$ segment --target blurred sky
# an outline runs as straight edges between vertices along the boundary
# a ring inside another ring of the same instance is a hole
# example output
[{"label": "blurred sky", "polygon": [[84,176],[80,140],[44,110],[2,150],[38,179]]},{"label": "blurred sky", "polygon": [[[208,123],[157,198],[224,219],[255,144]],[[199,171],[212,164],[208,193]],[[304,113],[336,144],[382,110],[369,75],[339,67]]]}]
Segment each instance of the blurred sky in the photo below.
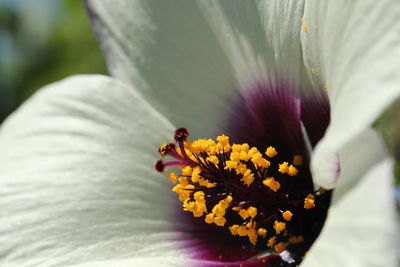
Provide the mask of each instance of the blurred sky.
[{"label": "blurred sky", "polygon": [[73,0],[0,0],[0,122],[40,87],[68,76],[81,73],[106,73],[105,65],[90,27],[83,1]]}]

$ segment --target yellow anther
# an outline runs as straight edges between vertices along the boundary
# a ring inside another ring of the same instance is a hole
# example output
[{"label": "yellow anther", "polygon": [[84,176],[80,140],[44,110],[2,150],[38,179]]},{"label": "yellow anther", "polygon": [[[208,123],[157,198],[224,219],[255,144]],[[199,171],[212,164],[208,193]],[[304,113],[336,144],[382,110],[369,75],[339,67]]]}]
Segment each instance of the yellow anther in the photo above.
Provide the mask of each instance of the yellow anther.
[{"label": "yellow anther", "polygon": [[243,226],[239,226],[237,229],[237,232],[239,236],[246,236],[248,231],[247,227],[242,225]]},{"label": "yellow anther", "polygon": [[274,246],[274,248],[277,253],[281,253],[286,250],[286,247],[284,243],[282,242],[279,243]]},{"label": "yellow anther", "polygon": [[239,162],[240,160],[240,153],[238,152],[231,152],[230,156],[230,160],[233,161]]},{"label": "yellow anther", "polygon": [[205,201],[204,196],[205,198],[205,193],[202,191],[198,191],[193,194],[195,195],[193,195],[195,200],[198,201]]},{"label": "yellow anther", "polygon": [[290,176],[294,176],[298,175],[298,170],[292,165],[290,165],[287,172]]},{"label": "yellow anther", "polygon": [[270,162],[267,160],[263,158],[260,159],[255,162],[254,161],[252,161],[260,167],[267,168],[270,166]]},{"label": "yellow anther", "polygon": [[178,177],[176,173],[171,172],[169,176],[169,179],[173,184],[177,184],[176,183],[178,179]]},{"label": "yellow anther", "polygon": [[272,248],[273,246],[276,242],[276,237],[273,237],[269,239],[267,243],[267,246]]},{"label": "yellow anther", "polygon": [[272,177],[268,178],[263,181],[263,184],[269,188],[273,191],[276,192],[278,191],[280,187],[280,183],[277,181]]},{"label": "yellow anther", "polygon": [[286,225],[286,223],[285,222],[275,221],[274,224],[273,228],[275,229],[276,233],[276,234],[280,234],[284,229],[285,231]]},{"label": "yellow anther", "polygon": [[[179,197],[179,200],[183,202],[186,201],[188,201],[190,199],[190,195],[191,191],[188,191],[195,188],[194,187],[193,185],[188,185],[185,187],[184,187],[180,184],[178,184],[173,187],[172,191],[177,193]],[[185,189],[189,189],[189,190],[185,190]]]},{"label": "yellow anther", "polygon": [[189,166],[185,166],[182,170],[182,175],[186,176],[190,176],[192,173],[192,168]]},{"label": "yellow anther", "polygon": [[247,210],[245,209],[241,209],[241,211],[240,209],[238,213],[242,218],[244,220],[246,219],[250,216]]},{"label": "yellow anther", "polygon": [[257,235],[264,237],[266,236],[267,232],[268,231],[264,228],[259,228],[257,231]]},{"label": "yellow anther", "polygon": [[218,217],[220,216],[214,218],[214,223],[218,226],[224,226],[226,222],[226,219],[223,217]]},{"label": "yellow anther", "polygon": [[241,151],[246,152],[246,153],[249,152],[250,147],[247,143],[243,143],[241,146]]},{"label": "yellow anther", "polygon": [[244,175],[247,171],[248,170],[246,164],[242,164],[242,163],[238,165],[237,165],[236,169],[236,173],[239,174],[240,174]]},{"label": "yellow anther", "polygon": [[223,146],[227,146],[225,145],[229,144],[229,137],[224,135],[220,135],[222,136],[219,136],[216,138],[219,143]]},{"label": "yellow anther", "polygon": [[239,225],[235,225],[237,224],[230,226],[229,229],[232,235],[238,235],[238,231],[237,231],[239,227]]},{"label": "yellow anther", "polygon": [[210,213],[206,215],[205,220],[206,223],[210,224],[214,222],[214,214],[212,213]]},{"label": "yellow anther", "polygon": [[247,152],[243,151],[241,151],[239,156],[240,160],[245,161],[247,161],[251,159],[251,157]]},{"label": "yellow anther", "polygon": [[216,186],[216,184],[210,183],[208,182],[206,186],[208,188],[212,188]]},{"label": "yellow anther", "polygon": [[225,215],[226,211],[226,210],[220,203],[218,204],[217,204],[213,207],[212,212],[217,216],[221,217]]},{"label": "yellow anther", "polygon": [[301,166],[303,162],[303,157],[300,155],[295,155],[292,162],[293,162],[293,164],[297,166]]},{"label": "yellow anther", "polygon": [[287,221],[290,221],[293,215],[288,209],[287,211],[286,211],[282,213],[282,217]]},{"label": "yellow anther", "polygon": [[218,157],[216,156],[210,156],[206,158],[206,160],[216,165],[218,165],[219,161]]},{"label": "yellow anther", "polygon": [[225,165],[225,169],[230,169],[228,170],[236,169],[238,165],[238,162],[236,161],[229,160],[225,162],[226,166]]},{"label": "yellow anther", "polygon": [[255,147],[253,147],[249,149],[248,153],[251,157],[256,154],[259,153],[258,149]]},{"label": "yellow anther", "polygon": [[181,177],[178,179],[180,184],[184,187],[188,186],[189,185],[188,182],[187,177]]},{"label": "yellow anther", "polygon": [[201,172],[201,168],[197,166],[198,167],[193,168],[192,174],[191,177],[192,182],[197,183],[198,183],[198,182],[201,178],[200,174]]},{"label": "yellow anther", "polygon": [[242,146],[239,144],[233,144],[231,147],[232,152],[240,153],[242,150]]},{"label": "yellow anther", "polygon": [[315,207],[315,200],[313,195],[312,194],[308,194],[304,201],[304,208],[307,209],[311,209]]},{"label": "yellow anther", "polygon": [[249,239],[250,242],[254,245],[256,245],[257,241],[257,234],[255,229],[254,228],[250,228],[247,233],[247,235]]},{"label": "yellow anther", "polygon": [[199,140],[193,141],[191,144],[190,149],[192,152],[192,153],[196,154],[200,152],[201,152],[202,148],[202,144],[204,140],[200,139]]},{"label": "yellow anther", "polygon": [[290,242],[288,243],[295,244],[300,243],[304,241],[304,237],[301,235],[297,236],[294,236],[290,237],[288,241]]},{"label": "yellow anther", "polygon": [[249,221],[246,225],[246,227],[249,229],[257,227],[256,226],[256,222],[252,221]]},{"label": "yellow anther", "polygon": [[248,213],[250,217],[254,219],[256,217],[257,213],[257,208],[255,207],[250,206],[247,210]]},{"label": "yellow anther", "polygon": [[281,164],[279,164],[279,169],[277,170],[281,173],[287,173],[289,168],[289,166],[288,162],[284,162]]},{"label": "yellow anther", "polygon": [[161,157],[163,157],[167,155],[166,152],[168,151],[166,150],[167,144],[162,144],[159,148],[159,150],[158,150]]},{"label": "yellow anther", "polygon": [[254,179],[254,175],[252,174],[250,170],[247,170],[246,172],[241,179],[241,180],[245,185],[249,186],[253,183]]},{"label": "yellow anther", "polygon": [[231,195],[229,195],[225,198],[225,202],[229,203],[228,204],[232,202],[233,198]]},{"label": "yellow anther", "polygon": [[269,158],[273,158],[274,157],[278,154],[275,148],[271,146],[270,146],[266,149],[265,153]]}]

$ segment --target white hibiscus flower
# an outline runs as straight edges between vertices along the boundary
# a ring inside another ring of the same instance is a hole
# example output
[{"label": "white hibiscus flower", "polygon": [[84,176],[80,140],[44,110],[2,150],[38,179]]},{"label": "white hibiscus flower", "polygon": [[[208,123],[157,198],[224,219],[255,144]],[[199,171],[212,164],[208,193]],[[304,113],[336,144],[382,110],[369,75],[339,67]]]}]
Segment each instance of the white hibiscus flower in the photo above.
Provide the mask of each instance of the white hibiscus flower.
[{"label": "white hibiscus flower", "polygon": [[[0,208],[0,262],[6,266],[49,266],[72,265],[95,266],[218,266],[238,264],[260,266],[260,262],[242,260],[243,256],[255,256],[248,249],[241,251],[240,247],[221,259],[209,252],[225,250],[219,243],[206,243],[212,232],[193,233],[197,228],[181,218],[169,182],[153,170],[157,147],[170,139],[175,127],[186,126],[195,137],[213,137],[223,132],[235,113],[239,99],[253,99],[254,85],[261,83],[260,96],[269,95],[281,80],[294,87],[311,102],[293,102],[302,106],[320,100],[310,98],[327,89],[330,105],[330,124],[311,156],[313,182],[328,189],[335,188],[329,213],[323,230],[300,266],[396,266],[395,244],[396,226],[392,182],[392,163],[379,136],[371,129],[371,124],[399,95],[399,6],[394,0],[322,1],[209,1],[93,0],[87,2],[93,23],[113,78],[94,75],[72,77],[44,88],[28,101],[3,124],[0,133]],[[313,144],[311,128],[304,122],[304,129]],[[283,262],[290,261],[291,254],[282,253]],[[228,250],[236,246],[229,243]],[[233,256],[241,257],[239,263]]]}]

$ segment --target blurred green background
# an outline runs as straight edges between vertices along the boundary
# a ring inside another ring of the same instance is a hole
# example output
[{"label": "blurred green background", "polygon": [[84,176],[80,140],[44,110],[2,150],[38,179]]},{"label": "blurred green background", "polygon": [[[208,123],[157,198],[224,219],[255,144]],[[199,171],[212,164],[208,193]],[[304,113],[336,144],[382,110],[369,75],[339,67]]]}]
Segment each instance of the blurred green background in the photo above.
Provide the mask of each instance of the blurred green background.
[{"label": "blurred green background", "polygon": [[0,123],[25,100],[41,87],[48,84],[74,74],[106,73],[105,65],[93,33],[85,10],[83,1],[71,0],[0,0]]}]

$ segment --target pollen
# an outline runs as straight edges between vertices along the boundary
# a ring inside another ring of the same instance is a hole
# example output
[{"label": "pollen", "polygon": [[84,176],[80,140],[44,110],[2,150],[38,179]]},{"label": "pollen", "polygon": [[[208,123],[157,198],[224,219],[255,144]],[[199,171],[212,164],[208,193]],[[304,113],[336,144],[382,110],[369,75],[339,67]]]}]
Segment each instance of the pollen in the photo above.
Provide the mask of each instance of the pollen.
[{"label": "pollen", "polygon": [[276,234],[280,234],[284,229],[285,231],[286,225],[286,223],[284,222],[275,221],[273,228],[275,229],[276,233]]},{"label": "pollen", "polygon": [[292,218],[293,214],[288,210],[286,211],[283,213],[282,212],[282,216],[286,221],[290,221]]},{"label": "pollen", "polygon": [[289,168],[289,166],[288,162],[284,162],[281,164],[279,164],[279,169],[277,170],[281,173],[287,173]]},{"label": "pollen", "polygon": [[304,237],[301,235],[297,236],[293,236],[289,238],[289,243],[294,244],[295,244],[299,243],[304,242]]},{"label": "pollen", "polygon": [[263,184],[273,191],[276,192],[278,191],[280,187],[280,183],[277,181],[272,177],[268,178],[263,181]]},{"label": "pollen", "polygon": [[272,248],[276,242],[276,237],[273,237],[269,239],[267,245],[267,246]]},{"label": "pollen", "polygon": [[300,155],[295,155],[292,162],[293,162],[293,164],[297,166],[301,166],[303,162],[303,157]]},{"label": "pollen", "polygon": [[[189,131],[184,128],[178,128],[175,132],[174,143],[165,143],[159,147],[158,152],[162,159],[158,160],[155,165],[156,171],[166,173],[172,183],[172,190],[177,196],[184,211],[192,214],[193,220],[198,220],[220,231],[226,231],[232,235],[246,239],[248,243],[259,248],[268,249],[272,252],[280,253],[299,243],[304,242],[299,249],[310,248],[306,246],[314,241],[310,239],[310,230],[304,230],[317,216],[321,208],[320,199],[329,199],[330,191],[314,191],[314,185],[310,184],[309,169],[303,170],[309,166],[303,163],[303,155],[291,155],[284,151],[280,151],[279,156],[276,148],[272,144],[258,147],[245,143],[232,143],[230,137],[226,135],[219,135],[214,139],[206,138],[194,140],[189,140]],[[173,167],[173,171],[167,171],[167,167]],[[282,155],[288,155],[287,162]],[[174,159],[170,161],[164,161],[170,157]],[[311,237],[315,239],[317,235]]]},{"label": "pollen", "polygon": [[210,156],[206,158],[207,161],[213,163],[214,165],[218,165],[219,161],[218,157],[216,156]]},{"label": "pollen", "polygon": [[176,183],[178,179],[178,177],[176,173],[171,172],[169,176],[169,179],[173,184],[177,184]]},{"label": "pollen", "polygon": [[164,144],[160,146],[159,150],[159,154],[163,157],[167,155],[167,144]]},{"label": "pollen", "polygon": [[315,202],[314,195],[310,194],[308,194],[306,198],[304,200],[304,208],[307,209],[311,209],[315,207]]},{"label": "pollen", "polygon": [[267,232],[268,231],[264,228],[258,228],[257,233],[257,235],[264,237],[266,236]]},{"label": "pollen", "polygon": [[281,253],[286,250],[286,247],[284,243],[282,242],[279,243],[274,246],[274,248],[277,253]]},{"label": "pollen", "polygon": [[275,148],[271,146],[270,146],[266,149],[265,153],[269,158],[273,158],[274,157],[278,154]]},{"label": "pollen", "polygon": [[291,164],[288,168],[287,172],[290,176],[294,176],[298,175],[298,170],[292,165]]}]

